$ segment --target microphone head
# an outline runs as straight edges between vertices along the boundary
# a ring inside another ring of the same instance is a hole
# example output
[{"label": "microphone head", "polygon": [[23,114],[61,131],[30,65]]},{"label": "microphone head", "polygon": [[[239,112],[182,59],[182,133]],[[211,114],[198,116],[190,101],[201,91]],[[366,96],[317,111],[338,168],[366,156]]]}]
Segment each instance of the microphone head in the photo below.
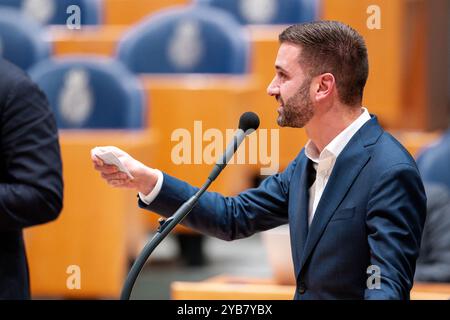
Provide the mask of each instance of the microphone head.
[{"label": "microphone head", "polygon": [[258,115],[253,112],[246,112],[241,115],[239,122],[239,129],[244,130],[242,131],[247,132],[249,130],[255,130],[259,127],[260,121]]}]

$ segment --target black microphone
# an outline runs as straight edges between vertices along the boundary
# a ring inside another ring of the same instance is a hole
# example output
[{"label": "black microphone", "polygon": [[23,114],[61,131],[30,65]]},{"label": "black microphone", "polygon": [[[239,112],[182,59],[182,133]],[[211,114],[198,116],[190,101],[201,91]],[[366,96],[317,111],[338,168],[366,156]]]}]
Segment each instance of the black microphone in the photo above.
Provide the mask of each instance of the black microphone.
[{"label": "black microphone", "polygon": [[246,136],[250,134],[258,128],[260,123],[259,117],[255,113],[251,112],[246,112],[241,115],[239,122],[239,128],[233,137],[233,139],[227,147],[225,152],[217,161],[215,166],[207,179],[214,181],[230,160]]},{"label": "black microphone", "polygon": [[239,124],[239,128],[234,135],[233,140],[228,146],[223,156],[218,159],[213,169],[204,185],[189,199],[182,205],[178,209],[170,218],[166,219],[161,218],[159,221],[160,225],[155,236],[148,242],[134,263],[128,275],[122,290],[120,300],[129,300],[134,284],[139,274],[145,263],[153,251],[178,223],[180,223],[191,211],[200,197],[204,193],[225,167],[240,145],[246,136],[250,134],[258,128],[260,122],[258,116],[252,112],[246,112],[240,116]]}]

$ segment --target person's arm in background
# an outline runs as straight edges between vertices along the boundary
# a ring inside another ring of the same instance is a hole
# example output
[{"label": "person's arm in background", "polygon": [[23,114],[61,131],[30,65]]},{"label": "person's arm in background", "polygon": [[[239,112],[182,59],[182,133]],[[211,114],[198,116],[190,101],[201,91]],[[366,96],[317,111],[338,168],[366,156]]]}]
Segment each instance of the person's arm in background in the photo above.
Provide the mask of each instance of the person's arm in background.
[{"label": "person's arm in background", "polygon": [[[266,230],[284,224],[288,222],[288,201],[289,183],[297,162],[294,160],[283,172],[265,179],[258,188],[248,190],[234,197],[225,197],[215,192],[206,192],[191,212],[183,222],[183,224],[198,230],[206,234],[226,240],[231,240],[249,236],[256,232]],[[147,167],[121,150],[114,148],[115,153],[135,178],[131,181],[125,173],[120,173],[115,166],[105,165],[92,154],[92,159],[97,170],[101,172],[103,178],[112,186],[132,188],[144,195],[148,195],[157,184],[158,178],[157,171]],[[199,189],[168,175],[164,174],[160,192],[150,204],[146,204],[139,199],[139,205],[144,208],[166,217],[170,216]]]},{"label": "person's arm in background", "polygon": [[427,218],[422,239],[422,244],[416,269],[415,280],[425,282],[450,282],[450,191],[444,185],[434,184],[426,184],[425,187],[428,201],[427,208]]},{"label": "person's arm in background", "polygon": [[379,268],[381,277],[380,289],[365,289],[365,299],[409,299],[409,294],[412,287],[416,261],[419,254],[421,236],[426,215],[426,198],[421,179],[416,168],[408,164],[398,164],[382,174],[371,192],[368,203],[366,223],[370,253],[370,264]]},{"label": "person's arm in background", "polygon": [[0,230],[19,229],[47,222],[57,218],[62,208],[63,190],[62,167],[56,123],[45,96],[29,79],[24,76],[10,86],[0,110],[0,152],[1,156],[0,163]]}]

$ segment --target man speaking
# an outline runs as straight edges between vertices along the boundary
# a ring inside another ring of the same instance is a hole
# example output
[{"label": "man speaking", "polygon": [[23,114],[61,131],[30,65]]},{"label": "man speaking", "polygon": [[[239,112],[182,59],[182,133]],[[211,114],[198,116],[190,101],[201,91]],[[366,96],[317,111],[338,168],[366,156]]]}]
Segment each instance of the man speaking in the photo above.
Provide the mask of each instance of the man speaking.
[{"label": "man speaking", "polygon": [[[225,197],[216,193],[205,193],[183,223],[206,234],[226,240],[238,239],[288,223],[290,228],[292,253],[297,286],[294,299],[409,299],[426,213],[426,199],[423,186],[414,160],[400,144],[380,127],[376,117],[370,114],[362,105],[363,90],[368,76],[368,58],[364,40],[355,30],[339,22],[323,21],[290,26],[279,35],[280,46],[275,63],[276,74],[267,91],[278,101],[279,126],[304,128],[310,140],[285,170],[264,180],[258,188],[247,190],[234,197]],[[92,160],[104,179],[112,186],[134,188],[139,192],[139,206],[168,217],[199,189],[141,163],[115,147],[115,152],[134,178],[130,178],[115,166],[107,165],[93,155]],[[380,285],[370,286],[368,280],[374,270]]]}]

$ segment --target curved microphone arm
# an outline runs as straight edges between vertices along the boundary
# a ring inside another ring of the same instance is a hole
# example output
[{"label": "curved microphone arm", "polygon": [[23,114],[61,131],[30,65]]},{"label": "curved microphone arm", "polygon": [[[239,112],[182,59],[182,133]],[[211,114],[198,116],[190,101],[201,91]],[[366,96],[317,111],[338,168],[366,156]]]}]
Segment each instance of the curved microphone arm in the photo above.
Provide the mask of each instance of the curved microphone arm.
[{"label": "curved microphone arm", "polygon": [[136,280],[139,274],[150,255],[161,242],[170,232],[170,231],[188,215],[196,204],[198,200],[222,171],[247,135],[250,134],[258,128],[259,124],[259,118],[254,112],[247,112],[240,116],[239,127],[234,136],[233,140],[228,146],[224,154],[218,160],[204,185],[169,218],[165,219],[159,219],[160,225],[155,236],[148,242],[134,263],[127,277],[120,296],[120,300],[129,300],[133,288]]},{"label": "curved microphone arm", "polygon": [[156,234],[146,245],[134,263],[127,277],[121,293],[120,300],[129,300],[134,285],[139,274],[147,260],[154,250],[176,225],[182,221],[190,212],[197,202],[200,197],[207,189],[213,181],[208,178],[207,182],[186,202],[174,213],[174,215],[166,220],[160,218],[160,226]]}]

